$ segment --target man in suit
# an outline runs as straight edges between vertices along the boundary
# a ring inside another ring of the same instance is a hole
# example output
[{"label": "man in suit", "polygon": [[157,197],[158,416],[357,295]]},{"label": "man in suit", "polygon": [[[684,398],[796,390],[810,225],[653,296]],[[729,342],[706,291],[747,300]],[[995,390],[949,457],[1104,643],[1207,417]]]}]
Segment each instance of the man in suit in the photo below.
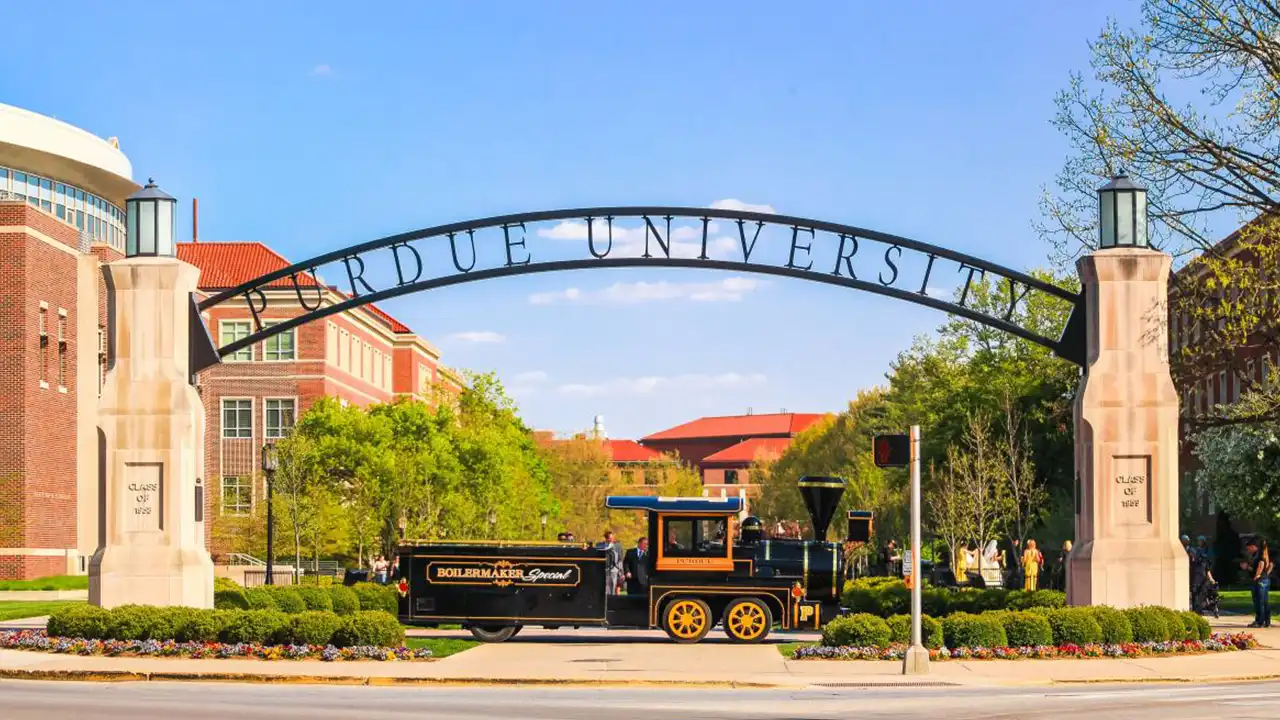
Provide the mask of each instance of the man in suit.
[{"label": "man in suit", "polygon": [[623,567],[623,555],[621,545],[616,541],[615,534],[611,531],[605,531],[604,540],[598,547],[605,551],[606,594],[611,595],[620,594],[624,572]]},{"label": "man in suit", "polygon": [[643,537],[638,540],[635,548],[627,551],[624,560],[624,568],[628,595],[642,595],[647,592],[649,582],[648,549],[648,539]]}]

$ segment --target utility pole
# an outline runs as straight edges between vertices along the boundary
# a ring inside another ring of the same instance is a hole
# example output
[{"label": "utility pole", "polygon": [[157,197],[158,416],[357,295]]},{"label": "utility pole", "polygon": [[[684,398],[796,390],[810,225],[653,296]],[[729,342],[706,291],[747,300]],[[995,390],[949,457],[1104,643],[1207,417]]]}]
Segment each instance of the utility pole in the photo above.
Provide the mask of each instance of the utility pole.
[{"label": "utility pole", "polygon": [[911,520],[910,539],[912,564],[911,603],[911,644],[904,656],[903,675],[927,674],[929,670],[929,654],[922,641],[922,591],[923,579],[921,571],[922,564],[921,545],[921,477],[920,427],[914,424],[910,429],[910,470]]}]

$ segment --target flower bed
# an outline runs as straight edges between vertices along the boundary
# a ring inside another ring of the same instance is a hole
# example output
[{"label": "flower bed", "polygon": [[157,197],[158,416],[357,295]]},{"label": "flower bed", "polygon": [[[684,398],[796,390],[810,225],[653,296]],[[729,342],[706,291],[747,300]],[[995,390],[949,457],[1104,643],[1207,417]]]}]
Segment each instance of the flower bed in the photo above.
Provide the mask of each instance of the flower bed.
[{"label": "flower bed", "polygon": [[428,660],[432,654],[429,649],[392,648],[364,645],[339,648],[331,645],[280,644],[198,642],[179,642],[172,640],[104,640],[62,637],[51,637],[43,630],[21,630],[17,631],[0,631],[0,649],[28,650],[88,656],[97,655],[116,657],[153,657],[209,659],[244,658],[266,660],[310,660],[339,661],[372,660]]},{"label": "flower bed", "polygon": [[[1197,654],[1255,649],[1259,646],[1251,633],[1215,634],[1206,640],[1193,640],[1154,642],[1134,642],[1115,644],[1098,644],[1021,647],[938,648],[929,650],[931,660],[966,659],[986,660],[1124,658],[1134,658],[1183,654]],[[866,647],[807,645],[795,650],[795,658],[802,660],[902,660],[907,646],[900,644],[894,644],[887,647]]]}]

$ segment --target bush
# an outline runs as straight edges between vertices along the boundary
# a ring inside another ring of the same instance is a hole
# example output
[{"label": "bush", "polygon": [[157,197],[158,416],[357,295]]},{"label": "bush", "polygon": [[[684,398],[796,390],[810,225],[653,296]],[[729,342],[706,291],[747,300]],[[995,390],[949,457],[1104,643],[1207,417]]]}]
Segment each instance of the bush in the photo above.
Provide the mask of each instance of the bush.
[{"label": "bush", "polygon": [[282,629],[288,626],[289,616],[275,610],[250,610],[236,613],[230,613],[225,624],[219,632],[219,639],[226,643],[268,643],[278,637]]},{"label": "bush", "polygon": [[[935,649],[942,647],[944,640],[942,625],[939,621],[928,615],[922,615],[921,619],[922,641],[925,647]],[[910,615],[902,614],[889,617],[886,622],[891,632],[890,642],[895,643],[909,645],[911,641],[911,620]]]},{"label": "bush", "polygon": [[1102,642],[1110,644],[1118,644],[1134,642],[1134,631],[1128,616],[1124,613],[1108,606],[1094,606],[1089,608],[1102,631]]},{"label": "bush", "polygon": [[974,603],[974,609],[980,612],[1005,610],[1008,606],[1008,601],[1009,591],[1001,588],[993,588],[978,593]]},{"label": "bush", "polygon": [[1102,642],[1103,636],[1102,629],[1089,608],[1081,607],[1052,609],[1046,617],[1052,629],[1052,640],[1054,645],[1063,645],[1067,644],[1082,645]]},{"label": "bush", "polygon": [[288,636],[283,641],[295,644],[326,645],[330,643],[334,635],[344,622],[343,618],[330,612],[316,611],[309,611],[288,617],[289,621],[282,629],[283,634]]},{"label": "bush", "polygon": [[1197,613],[1192,611],[1182,611],[1178,613],[1187,631],[1187,639],[1204,641],[1209,639],[1213,633],[1209,621]]},{"label": "bush", "polygon": [[280,611],[289,614],[297,614],[305,611],[309,608],[295,589],[289,586],[277,586],[273,585],[265,588]]},{"label": "bush", "polygon": [[1170,627],[1166,623],[1164,617],[1151,607],[1136,607],[1122,611],[1130,621],[1135,642],[1164,642],[1171,639]]},{"label": "bush", "polygon": [[1029,593],[1028,607],[1066,608],[1066,592],[1053,590],[1037,590]]},{"label": "bush", "polygon": [[243,592],[248,609],[255,610],[278,610],[279,608],[274,598],[274,595],[264,587],[255,587],[251,588],[246,588]]},{"label": "bush", "polygon": [[243,588],[240,584],[228,578],[222,577],[214,577],[214,588],[215,592],[222,590],[242,590]]},{"label": "bush", "polygon": [[227,589],[215,589],[214,596],[214,605],[216,609],[233,610],[240,610],[249,609],[249,604],[244,590],[240,588],[229,588]]},{"label": "bush", "polygon": [[358,595],[350,588],[338,585],[334,585],[327,588],[332,604],[333,611],[339,615],[349,615],[359,611],[360,607]]},{"label": "bush", "polygon": [[999,615],[1000,619],[1005,631],[1007,642],[1010,647],[1029,647],[1046,646],[1054,644],[1054,633],[1049,620],[1042,615],[1023,611],[1007,611]]},{"label": "bush", "polygon": [[868,613],[859,613],[835,618],[824,626],[822,633],[822,644],[829,646],[875,647],[880,648],[887,647],[891,640],[891,630],[883,619]]},{"label": "bush", "polygon": [[875,614],[882,618],[910,612],[911,604],[911,592],[903,582],[883,585],[876,593],[876,604],[877,610]]},{"label": "bush", "polygon": [[1156,606],[1152,606],[1151,610],[1159,616],[1168,629],[1169,640],[1176,641],[1180,641],[1190,639],[1193,637],[1189,632],[1179,612],[1168,608]]},{"label": "bush", "polygon": [[334,608],[332,599],[327,589],[315,586],[304,586],[298,587],[293,591],[300,597],[307,611],[321,611],[332,612]]},{"label": "bush", "polygon": [[943,617],[951,612],[951,597],[954,593],[945,589],[925,586],[922,590],[922,614],[934,617]]},{"label": "bush", "polygon": [[214,642],[218,640],[222,630],[229,620],[238,611],[206,610],[193,610],[174,625],[174,640],[181,642]]},{"label": "bush", "polygon": [[366,645],[389,647],[397,647],[404,643],[404,631],[396,616],[382,611],[362,611],[343,618],[341,625],[333,635],[332,644],[338,647],[346,647]]},{"label": "bush", "polygon": [[983,591],[972,589],[962,589],[957,591],[952,592],[948,602],[948,614],[962,613],[969,614],[977,613],[978,600]]},{"label": "bush", "polygon": [[145,640],[152,639],[156,623],[156,612],[158,608],[136,605],[124,605],[112,609],[109,613],[108,626],[104,637],[109,639],[124,640]]},{"label": "bush", "polygon": [[392,586],[386,586],[374,583],[357,583],[350,588],[357,594],[361,611],[375,611],[379,610],[397,616],[399,609],[399,599],[397,590]]},{"label": "bush", "polygon": [[1008,646],[1008,641],[1003,625],[995,614],[981,615],[974,615],[967,613],[955,613],[943,619],[942,623],[945,643],[948,648],[997,647]]},{"label": "bush", "polygon": [[47,624],[47,632],[49,636],[91,639],[102,639],[108,637],[110,622],[110,611],[97,606],[87,605],[72,605],[62,607],[51,614]]}]

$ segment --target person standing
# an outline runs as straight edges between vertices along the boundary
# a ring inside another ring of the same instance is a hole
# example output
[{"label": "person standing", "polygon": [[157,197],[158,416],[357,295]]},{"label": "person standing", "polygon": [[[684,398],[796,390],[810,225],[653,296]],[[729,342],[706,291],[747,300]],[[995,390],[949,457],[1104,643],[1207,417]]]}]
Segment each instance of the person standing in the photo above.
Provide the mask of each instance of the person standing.
[{"label": "person standing", "polygon": [[606,595],[620,595],[623,576],[623,556],[621,546],[617,541],[615,535],[610,529],[604,533],[604,538],[601,547],[605,552]]},{"label": "person standing", "polygon": [[1037,590],[1039,574],[1043,559],[1038,549],[1035,539],[1029,539],[1022,557],[1022,563],[1024,579],[1023,589],[1027,591],[1033,591]]},{"label": "person standing", "polygon": [[1240,565],[1251,582],[1252,598],[1255,611],[1255,621],[1248,626],[1252,628],[1263,628],[1270,627],[1270,609],[1269,605],[1270,577],[1273,567],[1267,543],[1263,540],[1260,545],[1258,539],[1250,538],[1246,544],[1246,560]]},{"label": "person standing", "polygon": [[645,536],[637,540],[636,547],[627,551],[623,561],[627,592],[628,595],[644,595],[647,591],[649,580],[649,573],[648,540]]},{"label": "person standing", "polygon": [[373,564],[373,568],[376,580],[380,584],[386,585],[388,573],[388,563],[383,555],[378,555]]}]

